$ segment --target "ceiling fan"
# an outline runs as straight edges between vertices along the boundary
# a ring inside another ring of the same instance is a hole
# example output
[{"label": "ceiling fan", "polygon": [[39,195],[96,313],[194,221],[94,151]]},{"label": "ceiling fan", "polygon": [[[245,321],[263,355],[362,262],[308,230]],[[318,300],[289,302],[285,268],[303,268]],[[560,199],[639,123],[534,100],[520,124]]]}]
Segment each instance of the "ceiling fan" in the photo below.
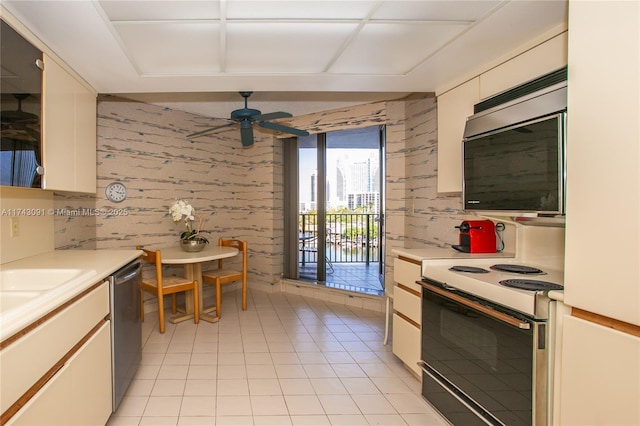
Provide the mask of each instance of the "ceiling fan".
[{"label": "ceiling fan", "polygon": [[203,136],[211,133],[222,128],[228,127],[240,123],[241,139],[243,147],[248,147],[252,146],[254,142],[253,133],[253,123],[257,123],[258,126],[298,136],[308,136],[309,132],[269,121],[270,120],[292,117],[290,113],[281,111],[263,114],[258,110],[248,108],[248,99],[253,92],[247,91],[238,92],[244,99],[244,108],[239,109],[232,111],[230,118],[232,122],[190,134],[186,137],[191,138]]}]

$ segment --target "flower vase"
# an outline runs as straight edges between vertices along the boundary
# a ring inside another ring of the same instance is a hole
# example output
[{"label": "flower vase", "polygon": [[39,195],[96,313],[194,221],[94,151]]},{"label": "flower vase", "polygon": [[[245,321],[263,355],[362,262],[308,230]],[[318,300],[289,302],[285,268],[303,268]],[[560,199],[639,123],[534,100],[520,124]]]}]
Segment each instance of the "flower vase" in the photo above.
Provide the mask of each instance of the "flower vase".
[{"label": "flower vase", "polygon": [[180,245],[183,250],[187,252],[198,252],[203,250],[207,243],[206,240],[200,239],[180,239]]}]

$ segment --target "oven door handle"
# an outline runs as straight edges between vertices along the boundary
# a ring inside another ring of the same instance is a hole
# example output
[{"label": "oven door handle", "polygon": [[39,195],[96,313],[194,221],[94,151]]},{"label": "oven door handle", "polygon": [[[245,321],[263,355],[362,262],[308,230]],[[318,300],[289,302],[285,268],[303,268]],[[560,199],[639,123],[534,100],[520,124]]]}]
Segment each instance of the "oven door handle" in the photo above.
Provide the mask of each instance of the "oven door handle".
[{"label": "oven door handle", "polygon": [[520,319],[498,311],[474,301],[465,298],[461,296],[447,291],[433,285],[422,282],[421,284],[423,288],[455,302],[473,309],[500,321],[521,329],[531,329],[531,324]]},{"label": "oven door handle", "polygon": [[420,369],[433,380],[443,389],[459,402],[465,406],[475,414],[478,418],[488,425],[493,426],[505,426],[502,422],[485,409],[478,403],[463,392],[457,390],[456,386],[451,383],[434,370],[424,361],[422,359],[416,363]]}]

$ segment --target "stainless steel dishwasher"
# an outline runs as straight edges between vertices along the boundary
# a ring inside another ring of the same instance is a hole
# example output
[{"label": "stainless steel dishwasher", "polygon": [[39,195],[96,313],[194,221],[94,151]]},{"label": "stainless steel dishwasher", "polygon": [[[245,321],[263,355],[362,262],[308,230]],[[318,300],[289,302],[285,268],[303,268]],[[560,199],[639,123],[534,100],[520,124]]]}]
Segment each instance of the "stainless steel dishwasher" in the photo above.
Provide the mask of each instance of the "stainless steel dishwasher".
[{"label": "stainless steel dishwasher", "polygon": [[140,313],[140,286],[142,269],[140,260],[136,259],[113,274],[110,278],[111,339],[112,361],[113,412],[116,411],[134,376],[141,361],[142,341],[142,331]]}]

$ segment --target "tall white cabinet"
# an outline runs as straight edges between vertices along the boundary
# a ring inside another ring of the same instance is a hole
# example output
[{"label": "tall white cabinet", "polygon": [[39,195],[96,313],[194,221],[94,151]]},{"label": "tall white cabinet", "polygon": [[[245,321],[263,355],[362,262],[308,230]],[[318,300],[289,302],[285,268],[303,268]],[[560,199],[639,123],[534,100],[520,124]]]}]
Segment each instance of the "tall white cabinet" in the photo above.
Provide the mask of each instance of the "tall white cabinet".
[{"label": "tall white cabinet", "polygon": [[[569,65],[567,152],[567,204],[564,302],[572,308],[572,313],[564,318],[559,385],[559,406],[557,424],[568,425],[640,424],[640,269],[638,265],[640,254],[640,4],[636,1],[619,1],[599,2],[569,1]],[[608,224],[610,228],[594,234],[594,226]]]},{"label": "tall white cabinet", "polygon": [[43,161],[45,168],[43,179],[43,189],[96,193],[96,93],[74,77],[49,55],[44,54],[43,93]]}]

